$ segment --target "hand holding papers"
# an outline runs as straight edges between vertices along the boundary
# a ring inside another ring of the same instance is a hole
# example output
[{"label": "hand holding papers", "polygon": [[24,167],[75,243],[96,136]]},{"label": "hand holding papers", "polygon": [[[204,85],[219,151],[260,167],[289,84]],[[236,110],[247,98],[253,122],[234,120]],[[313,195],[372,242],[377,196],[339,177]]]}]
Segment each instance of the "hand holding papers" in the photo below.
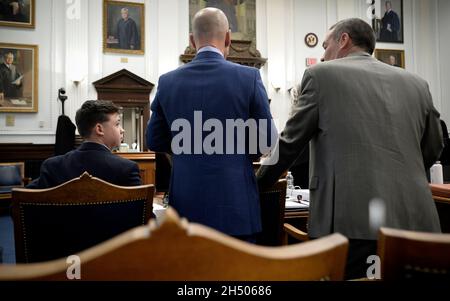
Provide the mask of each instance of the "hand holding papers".
[{"label": "hand holding papers", "polygon": [[21,76],[17,78],[17,79],[11,82],[11,84],[19,86],[21,85],[21,82],[23,78],[23,75],[21,75]]}]

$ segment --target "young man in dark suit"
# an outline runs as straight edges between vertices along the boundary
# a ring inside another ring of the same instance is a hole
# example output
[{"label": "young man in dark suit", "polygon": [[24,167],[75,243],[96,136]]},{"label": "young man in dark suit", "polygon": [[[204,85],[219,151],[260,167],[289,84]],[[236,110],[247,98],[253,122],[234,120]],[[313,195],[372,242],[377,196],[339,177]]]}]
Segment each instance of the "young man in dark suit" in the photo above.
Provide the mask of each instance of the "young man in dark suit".
[{"label": "young man in dark suit", "polygon": [[54,187],[74,178],[78,177],[84,172],[113,184],[124,186],[136,186],[141,184],[138,165],[134,162],[115,155],[111,152],[112,149],[119,146],[123,138],[124,131],[120,122],[119,108],[109,101],[91,100],[85,102],[76,114],[76,122],[80,135],[84,138],[84,142],[79,148],[64,155],[53,157],[46,160],[41,167],[40,177],[27,186],[27,188],[43,188]]}]

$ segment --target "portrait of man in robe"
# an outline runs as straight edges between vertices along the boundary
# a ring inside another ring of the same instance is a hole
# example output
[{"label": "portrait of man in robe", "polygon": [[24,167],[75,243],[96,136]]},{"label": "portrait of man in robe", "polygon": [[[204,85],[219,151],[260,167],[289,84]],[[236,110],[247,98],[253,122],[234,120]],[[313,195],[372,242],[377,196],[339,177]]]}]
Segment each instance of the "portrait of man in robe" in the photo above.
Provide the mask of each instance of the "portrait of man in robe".
[{"label": "portrait of man in robe", "polygon": [[128,2],[110,1],[104,0],[104,32],[103,36],[104,42],[104,52],[111,52],[137,54],[144,54],[144,4]]},{"label": "portrait of man in robe", "polygon": [[376,33],[377,39],[378,42],[395,43],[403,43],[403,0],[373,0],[374,10],[373,27]]}]

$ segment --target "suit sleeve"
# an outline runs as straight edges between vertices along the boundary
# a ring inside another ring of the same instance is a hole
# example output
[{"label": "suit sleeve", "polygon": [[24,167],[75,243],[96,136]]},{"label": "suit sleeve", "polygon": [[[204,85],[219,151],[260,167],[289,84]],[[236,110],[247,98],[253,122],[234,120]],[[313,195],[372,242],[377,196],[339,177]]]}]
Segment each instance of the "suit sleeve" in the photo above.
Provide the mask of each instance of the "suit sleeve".
[{"label": "suit sleeve", "polygon": [[4,82],[3,73],[1,69],[0,70],[0,93],[4,93],[4,89],[3,82]]},{"label": "suit sleeve", "polygon": [[254,96],[250,106],[250,118],[256,121],[258,137],[255,141],[259,142],[256,148],[257,150],[257,154],[251,153],[258,159],[262,155],[269,153],[274,147],[278,138],[278,132],[271,115],[268,97],[260,75],[259,70],[255,70],[254,89]]},{"label": "suit sleeve", "polygon": [[135,49],[139,45],[138,32],[136,22],[135,24],[134,19],[131,28],[130,36],[131,35],[129,38],[130,40],[130,45],[134,47]]},{"label": "suit sleeve", "polygon": [[313,77],[308,70],[306,70],[301,85],[299,98],[294,104],[290,118],[287,122],[285,127],[280,136],[279,143],[276,148],[274,153],[278,153],[278,161],[272,165],[264,165],[258,170],[257,175],[258,183],[259,187],[270,187],[277,182],[279,178],[292,164],[299,156],[308,144],[313,135],[317,133],[319,116],[318,111],[319,92],[316,86],[317,85]]},{"label": "suit sleeve", "polygon": [[400,20],[398,14],[394,12],[392,28],[394,32],[395,31],[396,32],[400,30]]},{"label": "suit sleeve", "polygon": [[161,96],[161,79],[160,79],[157,92],[154,100],[151,105],[151,117],[147,127],[146,134],[147,147],[151,150],[156,152],[171,153],[171,138],[172,136],[168,122],[164,114],[162,107],[160,103]]},{"label": "suit sleeve", "polygon": [[117,33],[116,33],[119,44],[120,46],[120,23],[121,25],[120,19],[117,23],[116,30]]},{"label": "suit sleeve", "polygon": [[134,162],[132,162],[131,168],[129,174],[128,183],[129,181],[129,186],[137,186],[142,185],[138,164]]},{"label": "suit sleeve", "polygon": [[52,178],[49,169],[48,164],[49,166],[48,159],[42,163],[40,171],[40,177],[36,179],[26,186],[26,188],[33,189],[44,189],[46,188],[53,187],[51,180]]},{"label": "suit sleeve", "polygon": [[427,85],[427,91],[429,102],[431,107],[428,114],[426,118],[426,122],[424,132],[422,136],[421,145],[422,152],[425,169],[429,169],[439,158],[444,146],[441,124],[440,123],[440,115],[433,105],[431,95]]}]

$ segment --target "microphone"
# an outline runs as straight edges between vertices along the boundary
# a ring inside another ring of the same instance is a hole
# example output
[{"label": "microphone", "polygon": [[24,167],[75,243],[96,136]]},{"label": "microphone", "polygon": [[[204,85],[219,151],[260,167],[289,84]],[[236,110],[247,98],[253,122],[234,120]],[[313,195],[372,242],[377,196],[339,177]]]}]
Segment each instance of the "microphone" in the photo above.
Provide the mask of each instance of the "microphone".
[{"label": "microphone", "polygon": [[58,98],[62,103],[62,115],[64,115],[64,101],[67,100],[68,96],[67,98],[66,92],[64,88],[60,88],[58,91]]}]

